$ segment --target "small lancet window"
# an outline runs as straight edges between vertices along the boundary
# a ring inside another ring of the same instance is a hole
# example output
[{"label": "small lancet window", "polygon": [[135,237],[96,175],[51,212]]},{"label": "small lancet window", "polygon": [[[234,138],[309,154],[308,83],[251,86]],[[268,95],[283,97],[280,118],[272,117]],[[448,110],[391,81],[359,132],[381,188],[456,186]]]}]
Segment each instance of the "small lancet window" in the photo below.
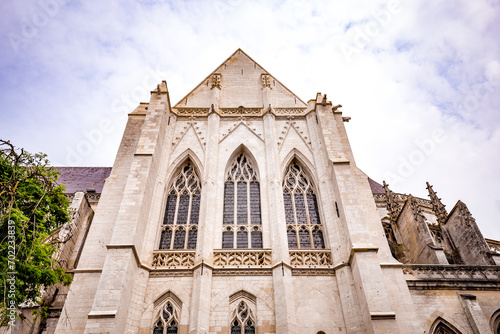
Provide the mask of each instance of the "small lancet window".
[{"label": "small lancet window", "polygon": [[[460,334],[460,332],[450,324],[442,318],[438,318],[437,320],[436,318],[435,324],[431,327],[431,331],[429,331],[433,334]],[[432,327],[434,327],[434,330],[432,330]]]},{"label": "small lancet window", "polygon": [[222,248],[262,248],[261,208],[260,207],[260,187],[257,174],[251,162],[245,154],[241,153],[232,162],[226,177],[224,188],[224,202],[223,223]]},{"label": "small lancet window", "polygon": [[233,318],[231,324],[231,334],[256,334],[255,324],[255,320],[253,314],[246,303],[242,300],[238,305],[237,309],[233,313]]},{"label": "small lancet window", "polygon": [[434,333],[437,334],[457,334],[447,326],[446,325],[441,323],[441,324],[438,325]]},{"label": "small lancet window", "polygon": [[158,314],[154,324],[153,334],[178,334],[178,321],[179,317],[178,312],[174,307],[172,303],[167,302]]},{"label": "small lancet window", "polygon": [[321,224],[316,195],[314,186],[301,166],[294,160],[289,167],[285,176],[283,184],[283,194],[285,213],[285,218],[287,225],[288,246],[292,249],[300,248],[307,249],[313,248],[318,249],[325,249],[325,244],[323,234],[323,229]]},{"label": "small lancet window", "polygon": [[179,172],[169,189],[160,240],[159,249],[195,249],[197,240],[197,228],[199,217],[201,188],[199,179],[193,167],[191,162],[188,161]]}]

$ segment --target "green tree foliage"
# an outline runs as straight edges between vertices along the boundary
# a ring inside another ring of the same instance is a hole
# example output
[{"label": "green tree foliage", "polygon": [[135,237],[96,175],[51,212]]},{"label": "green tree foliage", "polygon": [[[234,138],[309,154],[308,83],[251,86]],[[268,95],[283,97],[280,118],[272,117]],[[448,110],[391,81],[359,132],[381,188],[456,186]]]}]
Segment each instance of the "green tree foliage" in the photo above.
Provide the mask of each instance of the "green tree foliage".
[{"label": "green tree foliage", "polygon": [[45,154],[31,154],[21,149],[16,149],[10,142],[0,140],[0,274],[2,284],[0,286],[0,315],[1,325],[5,325],[13,319],[14,308],[27,301],[40,302],[42,289],[58,283],[69,285],[71,278],[53,257],[57,245],[48,241],[49,236],[60,227],[69,220],[68,213],[68,202],[63,193],[63,186],[56,184],[58,173],[54,168],[50,166]]}]

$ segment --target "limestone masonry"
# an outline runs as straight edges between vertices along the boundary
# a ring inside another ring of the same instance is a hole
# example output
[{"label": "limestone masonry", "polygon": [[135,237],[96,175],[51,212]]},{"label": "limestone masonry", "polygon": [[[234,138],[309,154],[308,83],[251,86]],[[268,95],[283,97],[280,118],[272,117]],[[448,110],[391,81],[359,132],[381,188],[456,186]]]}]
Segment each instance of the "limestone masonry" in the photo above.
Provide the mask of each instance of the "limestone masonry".
[{"label": "limestone masonry", "polygon": [[22,310],[28,318],[15,329],[20,333],[139,333],[144,334],[201,333],[251,334],[280,333],[320,334],[342,333],[425,333],[500,334],[500,242],[484,238],[466,205],[460,201],[448,212],[429,183],[429,200],[392,192],[388,185],[372,181],[356,165],[343,123],[350,120],[321,93],[306,103],[239,49],[175,105],[171,105],[165,80],[151,94],[151,99],[131,111],[113,168],[60,167],[62,183],[67,184],[73,219],[52,237],[61,240],[58,258],[74,276],[71,286],[54,288],[47,292],[48,319],[33,319],[29,306]]}]

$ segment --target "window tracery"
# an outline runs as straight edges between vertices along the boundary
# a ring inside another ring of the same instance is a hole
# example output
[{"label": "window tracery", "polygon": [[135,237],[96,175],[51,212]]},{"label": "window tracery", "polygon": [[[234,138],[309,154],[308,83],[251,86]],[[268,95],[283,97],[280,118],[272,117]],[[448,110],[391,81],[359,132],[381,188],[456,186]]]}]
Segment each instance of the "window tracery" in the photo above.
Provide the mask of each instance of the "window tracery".
[{"label": "window tracery", "polygon": [[262,233],[261,220],[260,197],[260,187],[257,174],[251,162],[245,154],[241,153],[233,161],[226,176],[226,180],[224,188],[224,204],[223,221],[222,248],[262,248]]},{"label": "window tracery", "polygon": [[233,312],[231,324],[231,334],[255,334],[256,332],[255,326],[256,322],[252,311],[244,301],[241,301]]},{"label": "window tracery", "polygon": [[200,204],[201,192],[200,182],[191,162],[188,161],[180,171],[170,186],[168,194],[160,240],[159,249],[195,249],[196,247]]},{"label": "window tracery", "polygon": [[288,244],[289,248],[306,248],[325,249],[323,233],[323,229],[321,224],[316,196],[314,187],[302,167],[295,161],[290,164],[284,179],[283,186],[283,193],[285,212],[287,227]]},{"label": "window tracery", "polygon": [[158,313],[156,319],[154,323],[153,334],[178,334],[179,315],[178,311],[174,305],[169,300]]}]

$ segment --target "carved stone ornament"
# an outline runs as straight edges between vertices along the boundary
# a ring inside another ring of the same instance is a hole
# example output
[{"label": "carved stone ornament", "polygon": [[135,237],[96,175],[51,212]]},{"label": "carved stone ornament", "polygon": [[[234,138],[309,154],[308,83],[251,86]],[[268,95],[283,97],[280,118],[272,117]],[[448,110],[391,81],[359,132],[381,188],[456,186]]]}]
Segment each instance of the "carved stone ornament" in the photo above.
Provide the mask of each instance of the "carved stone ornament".
[{"label": "carved stone ornament", "polygon": [[414,216],[418,219],[419,218],[423,219],[425,222],[425,218],[420,207],[420,206],[413,196],[410,194],[408,197],[407,201],[409,201],[410,207]]},{"label": "carved stone ornament", "polygon": [[246,108],[242,106],[240,106],[236,108],[221,108],[221,111],[222,115],[241,115],[239,114],[252,115],[259,116],[263,113],[261,108]]},{"label": "carved stone ornament", "polygon": [[194,266],[194,262],[195,252],[193,251],[155,251],[153,255],[152,267],[155,269],[164,268],[189,268]]},{"label": "carved stone ornament", "polygon": [[290,265],[295,266],[301,267],[318,266],[329,266],[333,265],[332,256],[331,252],[328,250],[323,250],[319,251],[313,250],[295,250],[290,252]]},{"label": "carved stone ornament", "polygon": [[211,89],[216,88],[221,89],[221,75],[219,74],[214,74],[212,80],[212,84]]},{"label": "carved stone ornament", "polygon": [[467,226],[470,226],[475,224],[475,220],[472,216],[466,204],[460,201],[458,205],[459,215],[464,221]]},{"label": "carved stone ornament", "polygon": [[262,77],[262,84],[263,88],[267,88],[272,89],[271,86],[271,76],[268,74],[263,73],[261,79]]},{"label": "carved stone ornament", "polygon": [[271,265],[271,251],[266,250],[250,251],[244,251],[233,250],[229,251],[214,251],[214,267],[239,266],[267,266]]},{"label": "carved stone ornament", "polygon": [[438,223],[443,225],[446,221],[448,214],[445,208],[445,205],[441,202],[441,198],[438,197],[436,192],[433,190],[433,186],[428,183],[430,182],[426,182],[427,187],[433,210],[436,215]]},{"label": "carved stone ornament", "polygon": [[402,208],[400,204],[396,201],[396,197],[394,193],[390,190],[388,186],[389,186],[384,180],[383,182],[383,186],[385,190],[385,194],[387,210],[389,214],[389,216],[392,222],[396,223],[400,212],[401,212]]}]

